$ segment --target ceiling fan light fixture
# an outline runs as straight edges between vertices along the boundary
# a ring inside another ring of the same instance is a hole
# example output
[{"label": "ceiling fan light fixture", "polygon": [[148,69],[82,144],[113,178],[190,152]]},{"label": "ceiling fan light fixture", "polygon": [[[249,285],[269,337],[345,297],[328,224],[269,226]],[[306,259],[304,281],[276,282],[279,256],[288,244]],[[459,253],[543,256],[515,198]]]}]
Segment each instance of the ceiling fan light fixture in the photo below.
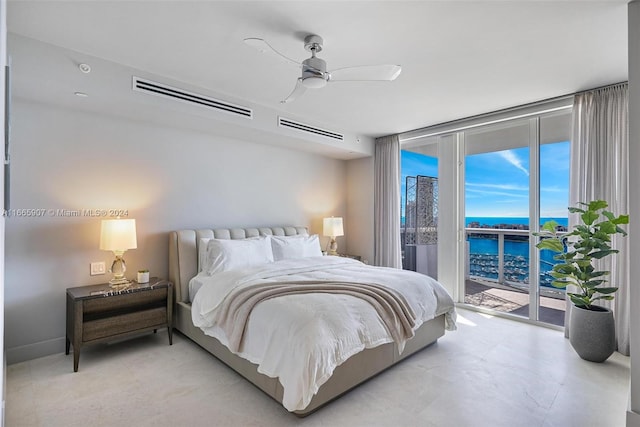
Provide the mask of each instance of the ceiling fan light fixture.
[{"label": "ceiling fan light fixture", "polygon": [[327,82],[325,78],[320,76],[312,76],[304,78],[303,78],[301,83],[307,88],[312,89],[317,89],[326,86]]}]

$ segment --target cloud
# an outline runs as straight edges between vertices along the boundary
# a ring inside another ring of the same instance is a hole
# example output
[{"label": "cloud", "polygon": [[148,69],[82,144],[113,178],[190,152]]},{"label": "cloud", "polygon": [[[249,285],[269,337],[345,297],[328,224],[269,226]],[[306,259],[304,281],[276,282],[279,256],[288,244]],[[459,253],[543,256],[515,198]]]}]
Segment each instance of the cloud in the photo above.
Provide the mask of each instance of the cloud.
[{"label": "cloud", "polygon": [[497,153],[505,160],[510,163],[518,169],[522,171],[525,175],[529,176],[529,172],[522,164],[522,162],[512,150],[502,151]]},{"label": "cloud", "polygon": [[479,187],[495,189],[503,190],[522,191],[528,191],[528,186],[522,186],[510,184],[498,184],[478,183],[466,182],[465,185],[472,187]]},{"label": "cloud", "polygon": [[528,194],[517,194],[505,192],[495,191],[480,190],[471,188],[467,188],[466,191],[466,195],[468,196],[472,193],[474,193],[486,196],[490,195],[499,196],[513,197],[520,198],[529,198]]},{"label": "cloud", "polygon": [[567,193],[568,195],[568,188],[563,188],[556,186],[552,186],[554,187],[541,187],[540,190],[542,192],[561,193]]}]

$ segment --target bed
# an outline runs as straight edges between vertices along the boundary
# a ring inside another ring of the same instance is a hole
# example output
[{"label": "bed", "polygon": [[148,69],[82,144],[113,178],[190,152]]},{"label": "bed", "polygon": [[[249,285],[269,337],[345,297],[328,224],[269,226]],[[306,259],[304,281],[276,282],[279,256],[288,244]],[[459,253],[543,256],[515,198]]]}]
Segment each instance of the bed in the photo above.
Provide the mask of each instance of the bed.
[{"label": "bed", "polygon": [[[174,285],[175,295],[174,327],[234,370],[296,415],[305,416],[359,384],[414,353],[435,342],[444,335],[445,325],[450,329],[455,329],[455,312],[449,295],[443,296],[446,313],[441,306],[440,311],[412,331],[412,338],[399,344],[395,341],[387,342],[363,349],[338,363],[336,367],[330,369],[331,376],[322,379],[303,404],[291,405],[290,389],[285,390],[279,378],[265,375],[255,359],[253,363],[238,354],[244,354],[233,347],[222,337],[216,337],[208,330],[194,325],[192,309],[194,305],[200,310],[197,298],[192,305],[193,286],[190,293],[190,283],[199,283],[194,278],[202,276],[202,254],[209,239],[223,240],[254,239],[263,236],[308,236],[307,228],[303,227],[270,227],[258,228],[179,230],[171,232],[169,238],[169,277]],[[308,259],[307,264],[324,263],[337,270],[327,270],[346,274],[350,270],[363,270],[369,268],[358,262],[334,257],[313,257]],[[295,295],[281,298],[281,302],[286,298],[300,298],[304,296]],[[201,289],[197,294],[206,294]],[[278,261],[284,264],[288,261]]]}]

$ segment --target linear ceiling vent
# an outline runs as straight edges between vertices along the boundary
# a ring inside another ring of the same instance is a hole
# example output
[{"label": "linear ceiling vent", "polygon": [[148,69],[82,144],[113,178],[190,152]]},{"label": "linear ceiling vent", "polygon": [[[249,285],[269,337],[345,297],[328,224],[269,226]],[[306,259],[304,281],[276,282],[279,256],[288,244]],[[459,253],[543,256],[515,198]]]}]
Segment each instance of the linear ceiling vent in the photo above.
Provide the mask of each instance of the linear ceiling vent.
[{"label": "linear ceiling vent", "polygon": [[210,108],[223,112],[252,119],[254,114],[251,109],[242,106],[236,105],[199,94],[197,94],[149,80],[133,76],[133,90],[153,95],[159,96]]},{"label": "linear ceiling vent", "polygon": [[340,141],[344,141],[344,135],[337,133],[314,127],[305,124],[281,117],[278,117],[278,125],[281,127],[292,129],[307,133],[314,134],[335,140]]}]

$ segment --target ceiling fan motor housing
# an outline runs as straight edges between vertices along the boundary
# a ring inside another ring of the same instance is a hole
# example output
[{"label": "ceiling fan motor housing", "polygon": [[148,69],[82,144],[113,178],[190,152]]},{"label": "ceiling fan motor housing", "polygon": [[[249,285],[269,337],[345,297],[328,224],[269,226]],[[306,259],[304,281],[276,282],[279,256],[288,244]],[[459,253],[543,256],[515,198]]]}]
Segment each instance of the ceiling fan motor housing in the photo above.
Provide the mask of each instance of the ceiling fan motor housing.
[{"label": "ceiling fan motor housing", "polygon": [[302,84],[309,88],[320,88],[326,85],[328,78],[328,74],[326,71],[326,61],[314,56],[303,61],[302,65]]}]

